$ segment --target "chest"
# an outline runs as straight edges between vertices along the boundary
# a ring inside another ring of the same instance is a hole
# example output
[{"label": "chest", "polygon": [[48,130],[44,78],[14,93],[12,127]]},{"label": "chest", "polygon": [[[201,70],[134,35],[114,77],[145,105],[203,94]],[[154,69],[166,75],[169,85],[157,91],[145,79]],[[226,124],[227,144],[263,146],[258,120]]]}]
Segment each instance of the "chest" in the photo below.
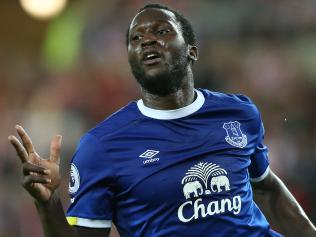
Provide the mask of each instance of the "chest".
[{"label": "chest", "polygon": [[[143,123],[136,129],[120,135],[113,139],[110,146],[112,158],[115,162],[115,172],[117,176],[118,197],[124,197],[124,195],[134,196],[141,199],[145,204],[148,200],[152,203],[159,203],[163,199],[169,198],[170,190],[177,196],[185,199],[201,195],[222,194],[228,195],[249,178],[247,168],[250,163],[250,156],[254,150],[254,144],[257,138],[256,130],[251,122],[223,119],[202,119],[197,120],[177,121],[158,121],[154,123]],[[180,199],[175,197],[175,201]]]}]

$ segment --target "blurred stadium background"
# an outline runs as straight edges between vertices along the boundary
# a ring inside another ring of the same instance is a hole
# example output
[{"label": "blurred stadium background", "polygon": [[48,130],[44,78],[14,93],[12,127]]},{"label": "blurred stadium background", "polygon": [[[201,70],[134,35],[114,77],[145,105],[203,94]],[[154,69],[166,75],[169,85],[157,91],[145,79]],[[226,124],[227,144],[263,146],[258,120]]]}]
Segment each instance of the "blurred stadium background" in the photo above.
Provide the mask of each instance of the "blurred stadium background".
[{"label": "blurred stadium background", "polygon": [[[65,208],[67,207],[68,165],[77,143],[82,134],[120,107],[139,97],[139,90],[130,72],[126,54],[125,35],[128,24],[136,12],[146,1],[136,0],[69,0],[61,13],[49,19],[39,19],[30,15],[23,10],[19,1],[1,0],[0,8],[0,117],[0,237],[42,237],[40,224],[32,200],[20,186],[20,164],[6,137],[14,131],[14,124],[22,124],[31,135],[39,153],[43,156],[47,157],[50,139],[55,133],[63,134],[62,157],[62,167],[63,179],[61,194]],[[196,86],[227,92],[246,94],[251,97],[261,111],[266,130],[266,143],[270,149],[271,166],[284,181],[300,202],[311,219],[316,223],[316,106],[316,0],[246,0],[240,1],[235,0],[197,1],[158,1],[181,11],[192,23],[197,34],[201,57],[195,67]]]}]

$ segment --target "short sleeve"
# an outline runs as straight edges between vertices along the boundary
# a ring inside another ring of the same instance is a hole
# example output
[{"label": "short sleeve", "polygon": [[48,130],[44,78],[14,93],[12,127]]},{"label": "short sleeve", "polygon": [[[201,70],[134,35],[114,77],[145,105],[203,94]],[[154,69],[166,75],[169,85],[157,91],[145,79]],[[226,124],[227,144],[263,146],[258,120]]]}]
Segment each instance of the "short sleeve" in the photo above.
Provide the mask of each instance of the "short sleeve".
[{"label": "short sleeve", "polygon": [[71,202],[67,212],[67,219],[69,224],[79,226],[94,228],[109,228],[111,227],[113,199],[113,177],[110,165],[105,152],[104,145],[94,136],[89,133],[83,136],[72,159],[71,164],[69,187],[70,200]]},{"label": "short sleeve", "polygon": [[258,135],[258,140],[255,149],[254,153],[251,156],[251,163],[249,167],[250,181],[254,182],[258,182],[261,181],[268,175],[269,171],[269,165],[268,150],[267,146],[263,144],[264,136],[264,127],[260,117],[260,127]]}]

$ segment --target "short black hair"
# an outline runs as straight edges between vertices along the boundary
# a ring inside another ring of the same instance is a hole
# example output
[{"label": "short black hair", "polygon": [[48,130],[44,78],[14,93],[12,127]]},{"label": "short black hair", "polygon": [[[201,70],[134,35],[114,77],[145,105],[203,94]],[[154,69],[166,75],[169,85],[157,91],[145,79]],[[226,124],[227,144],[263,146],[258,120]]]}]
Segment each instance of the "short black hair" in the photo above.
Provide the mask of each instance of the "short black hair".
[{"label": "short black hair", "polygon": [[[138,11],[137,13],[139,13],[144,10],[153,8],[166,10],[172,12],[175,16],[177,21],[180,23],[183,36],[184,39],[186,43],[195,46],[196,44],[196,37],[192,26],[190,22],[180,13],[166,6],[161,4],[156,4],[151,3],[147,4]],[[126,46],[128,46],[129,42],[129,34],[130,24],[129,26],[126,35]]]}]

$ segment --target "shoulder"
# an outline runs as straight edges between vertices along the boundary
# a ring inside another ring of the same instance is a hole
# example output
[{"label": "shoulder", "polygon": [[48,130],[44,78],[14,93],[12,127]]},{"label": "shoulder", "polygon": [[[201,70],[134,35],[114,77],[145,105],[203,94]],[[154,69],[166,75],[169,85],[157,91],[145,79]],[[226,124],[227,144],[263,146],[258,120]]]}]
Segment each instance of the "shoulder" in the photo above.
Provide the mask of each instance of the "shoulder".
[{"label": "shoulder", "polygon": [[[104,120],[88,131],[81,137],[72,160],[72,162],[79,166],[81,170],[82,169],[89,169],[89,167],[96,169],[95,163],[101,162],[103,165],[105,161],[110,162],[109,156],[110,157],[109,153],[107,149],[111,136],[123,130],[128,127],[136,121],[141,117],[135,102],[131,102],[126,106],[117,111]],[[94,160],[92,165],[91,160]]]},{"label": "shoulder", "polygon": [[127,105],[114,113],[98,124],[87,132],[85,136],[93,135],[96,139],[100,140],[104,140],[103,139],[121,131],[138,121],[142,117],[138,109],[137,110],[137,105],[135,101],[131,102]]},{"label": "shoulder", "polygon": [[232,110],[241,110],[257,115],[259,115],[259,111],[257,107],[254,103],[248,96],[241,94],[226,93],[220,92],[216,92],[205,89],[200,89],[203,93],[205,97],[206,104],[213,107],[216,106],[226,109],[226,108]]},{"label": "shoulder", "polygon": [[248,96],[241,94],[226,93],[220,92],[212,91],[205,89],[200,89],[198,90],[202,91],[207,100],[218,101],[216,102],[227,103],[244,104],[248,104],[253,105],[253,103],[251,99]]}]

